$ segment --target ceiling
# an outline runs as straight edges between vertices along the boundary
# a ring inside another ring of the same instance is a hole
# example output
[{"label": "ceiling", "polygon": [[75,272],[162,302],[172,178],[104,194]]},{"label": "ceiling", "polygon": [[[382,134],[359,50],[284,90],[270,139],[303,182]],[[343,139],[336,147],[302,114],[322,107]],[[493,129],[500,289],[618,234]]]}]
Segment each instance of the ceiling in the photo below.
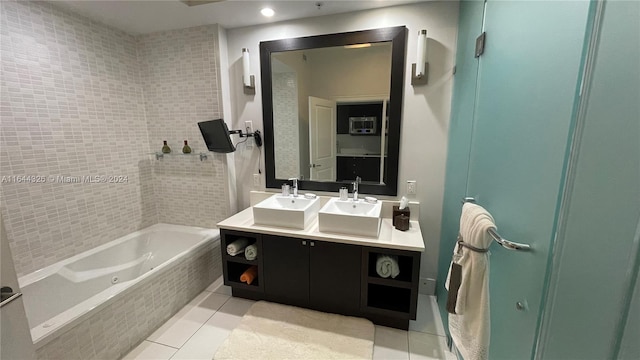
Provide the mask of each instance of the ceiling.
[{"label": "ceiling", "polygon": [[[62,0],[55,3],[95,20],[134,35],[173,29],[185,28],[209,24],[219,24],[228,29],[295,19],[327,15],[419,2],[421,0],[333,0],[329,1],[321,0],[299,0],[295,1],[273,0],[229,0],[194,6],[188,6],[179,0],[141,0],[133,1],[113,0],[109,1],[99,0],[79,0],[74,1]],[[269,19],[260,14],[260,10],[265,7],[272,7],[275,11],[275,15]]]}]

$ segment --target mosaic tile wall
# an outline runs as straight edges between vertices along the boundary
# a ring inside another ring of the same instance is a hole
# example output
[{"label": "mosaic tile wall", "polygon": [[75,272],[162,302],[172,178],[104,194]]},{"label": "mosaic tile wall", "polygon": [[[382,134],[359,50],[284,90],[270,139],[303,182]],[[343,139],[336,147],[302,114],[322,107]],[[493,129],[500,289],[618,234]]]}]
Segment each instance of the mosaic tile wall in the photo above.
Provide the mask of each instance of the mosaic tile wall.
[{"label": "mosaic tile wall", "polygon": [[218,277],[222,275],[220,244],[219,240],[212,242],[163,271],[147,279],[134,289],[116,298],[104,308],[91,315],[81,323],[65,332],[36,351],[37,358],[44,360],[83,360],[92,359],[111,360],[120,359],[155,330]]},{"label": "mosaic tile wall", "polygon": [[274,118],[278,120],[274,122],[274,133],[276,137],[274,151],[276,160],[275,177],[281,179],[286,179],[301,176],[298,145],[299,147],[298,108],[298,94],[296,72],[273,73],[272,85],[273,87]]},{"label": "mosaic tile wall", "polygon": [[[208,152],[196,123],[222,117],[220,93],[218,82],[219,64],[217,52],[217,26],[202,26],[193,28],[168,31],[139,36],[137,40],[149,136],[149,146],[152,151],[161,151],[163,140],[167,140],[173,155],[166,156],[153,164],[155,197],[160,222],[206,227],[214,227],[217,223],[230,215],[228,196],[226,165],[226,156]],[[193,156],[180,156],[184,140],[188,140]],[[208,159],[201,162],[197,154],[207,151]]]},{"label": "mosaic tile wall", "polygon": [[[220,117],[216,26],[209,26],[145,35],[137,38],[43,2],[1,2],[0,54],[2,66],[0,96],[0,166],[2,211],[18,277],[158,222],[207,227],[211,227],[229,215],[225,156],[210,153],[207,159],[201,162],[198,156],[170,156],[158,161],[150,154],[161,149],[162,140],[167,140],[175,152],[181,152],[183,140],[188,139],[195,154],[205,150],[196,122]],[[113,182],[101,183],[105,177]]]},{"label": "mosaic tile wall", "polygon": [[[0,164],[2,211],[17,272],[20,276],[157,222],[151,178],[152,174],[143,98],[143,90],[140,80],[135,37],[62,10],[45,2],[1,2],[0,52],[1,56],[0,122]],[[110,183],[102,183],[92,176],[118,176]]]}]

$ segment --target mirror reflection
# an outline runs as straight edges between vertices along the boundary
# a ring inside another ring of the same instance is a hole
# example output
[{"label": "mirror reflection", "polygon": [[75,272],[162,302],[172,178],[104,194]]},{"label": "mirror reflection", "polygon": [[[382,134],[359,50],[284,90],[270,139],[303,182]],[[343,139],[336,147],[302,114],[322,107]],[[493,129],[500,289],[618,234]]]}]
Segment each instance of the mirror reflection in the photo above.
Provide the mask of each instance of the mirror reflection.
[{"label": "mirror reflection", "polygon": [[298,178],[304,180],[332,182],[352,181],[358,176],[366,183],[385,185],[388,141],[389,116],[388,105],[391,84],[392,42],[382,42],[277,52],[271,52],[271,71],[273,115],[275,178],[279,179]]}]

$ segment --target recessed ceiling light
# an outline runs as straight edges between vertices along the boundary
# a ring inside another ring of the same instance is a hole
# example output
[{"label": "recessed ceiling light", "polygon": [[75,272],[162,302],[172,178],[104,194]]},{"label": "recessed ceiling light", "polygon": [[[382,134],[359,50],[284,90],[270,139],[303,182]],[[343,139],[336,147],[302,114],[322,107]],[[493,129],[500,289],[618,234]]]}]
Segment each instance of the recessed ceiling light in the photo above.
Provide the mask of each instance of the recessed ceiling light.
[{"label": "recessed ceiling light", "polygon": [[261,10],[261,14],[266,17],[272,17],[275,13],[273,9],[266,7]]}]

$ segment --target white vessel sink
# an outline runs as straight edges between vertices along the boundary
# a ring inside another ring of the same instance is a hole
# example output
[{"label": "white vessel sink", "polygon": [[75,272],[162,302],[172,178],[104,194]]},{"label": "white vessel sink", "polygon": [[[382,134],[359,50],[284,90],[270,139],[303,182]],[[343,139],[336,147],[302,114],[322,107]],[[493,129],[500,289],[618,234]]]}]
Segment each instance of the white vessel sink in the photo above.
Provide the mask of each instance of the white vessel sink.
[{"label": "white vessel sink", "polygon": [[378,237],[381,220],[380,216],[381,210],[381,201],[374,204],[368,203],[363,200],[355,202],[351,200],[342,201],[337,198],[331,198],[318,213],[319,231],[324,232],[336,233],[374,237]]},{"label": "white vessel sink", "polygon": [[298,197],[277,195],[274,195],[253,206],[254,223],[260,225],[264,225],[284,227],[299,229],[304,229],[317,215],[320,205],[319,198],[309,199],[299,195]]}]

